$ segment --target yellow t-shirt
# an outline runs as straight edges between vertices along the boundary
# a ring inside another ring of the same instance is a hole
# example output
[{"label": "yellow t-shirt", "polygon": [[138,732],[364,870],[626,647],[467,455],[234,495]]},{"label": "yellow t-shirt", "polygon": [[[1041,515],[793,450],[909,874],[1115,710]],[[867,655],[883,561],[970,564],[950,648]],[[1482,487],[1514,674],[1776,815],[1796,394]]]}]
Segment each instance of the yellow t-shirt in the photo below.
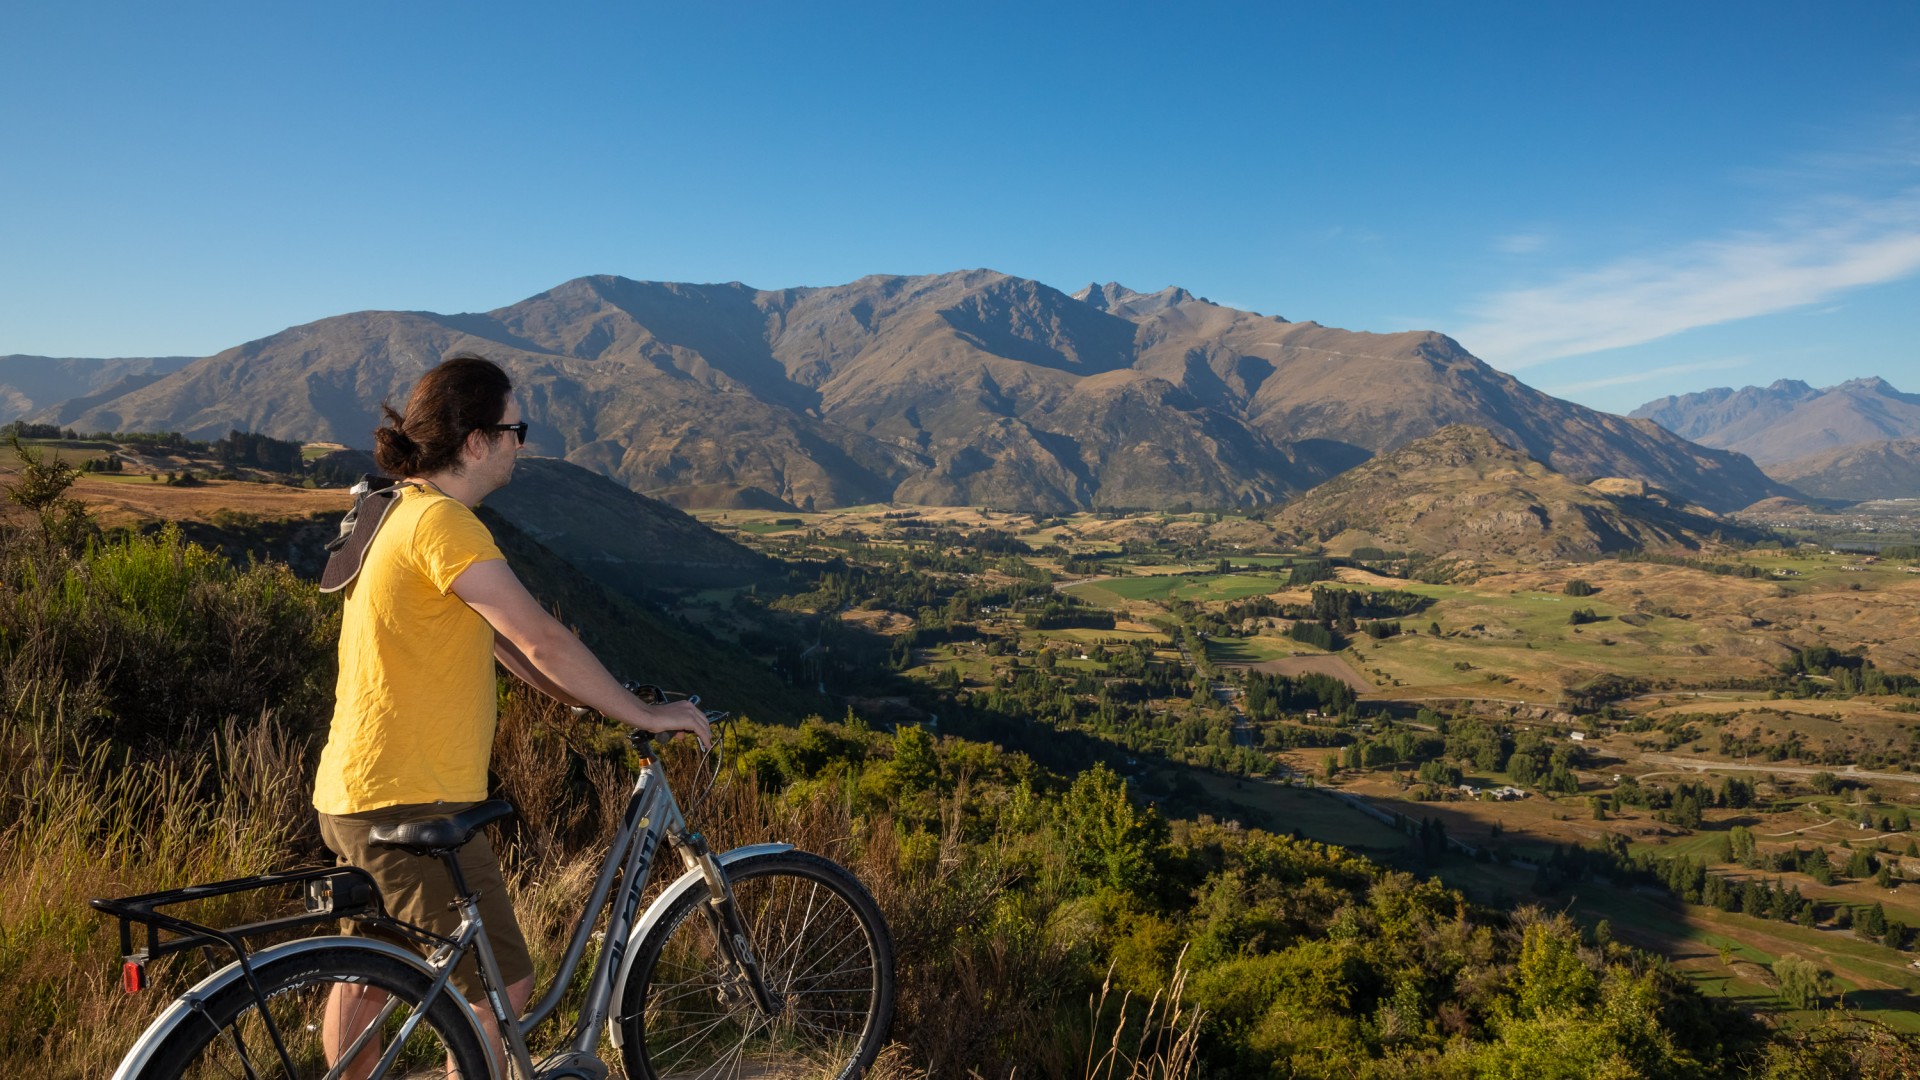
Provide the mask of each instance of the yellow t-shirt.
[{"label": "yellow t-shirt", "polygon": [[326,815],[357,813],[400,804],[477,801],[487,797],[487,765],[497,717],[492,627],[450,589],[456,578],[473,563],[503,557],[486,528],[468,507],[429,488],[406,488],[365,553],[360,573],[346,591],[334,716],[316,775],[313,806]]}]

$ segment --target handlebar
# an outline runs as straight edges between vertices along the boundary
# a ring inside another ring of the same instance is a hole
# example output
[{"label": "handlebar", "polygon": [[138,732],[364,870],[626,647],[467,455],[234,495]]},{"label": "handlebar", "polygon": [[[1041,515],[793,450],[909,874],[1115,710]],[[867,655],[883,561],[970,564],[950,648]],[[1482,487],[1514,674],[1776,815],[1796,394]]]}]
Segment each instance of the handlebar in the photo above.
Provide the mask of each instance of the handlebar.
[{"label": "handlebar", "polygon": [[[656,685],[631,681],[622,681],[622,687],[635,695],[644,704],[655,705],[677,700],[684,700],[697,706],[700,702],[699,695],[665,691]],[[645,754],[648,742],[656,737],[662,742],[670,741],[678,732],[652,732],[634,728],[627,733],[628,740],[636,749]],[[728,719],[732,714],[724,710],[702,710],[710,728]],[[595,710],[585,706],[569,706],[569,713],[577,719]]]}]

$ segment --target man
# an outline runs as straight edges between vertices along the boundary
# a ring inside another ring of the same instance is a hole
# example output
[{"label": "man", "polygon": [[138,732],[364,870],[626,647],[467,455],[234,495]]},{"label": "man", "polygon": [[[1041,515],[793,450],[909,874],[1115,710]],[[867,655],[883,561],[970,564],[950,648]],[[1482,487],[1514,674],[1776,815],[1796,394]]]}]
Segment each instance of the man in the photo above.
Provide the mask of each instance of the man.
[{"label": "man", "polygon": [[[316,778],[314,800],[324,841],[344,861],[372,873],[391,914],[449,937],[457,926],[449,875],[441,862],[366,842],[371,827],[459,811],[487,797],[487,769],[496,720],[495,661],[543,693],[651,732],[692,731],[705,746],[710,738],[704,714],[690,702],[648,706],[623,688],[569,630],[542,609],[508,566],[472,507],[508,481],[527,430],[509,378],[497,365],[473,354],[455,354],[422,376],[401,415],[383,406],[388,423],[376,431],[376,461],[403,486],[363,556],[360,572],[346,590],[335,712]],[[480,893],[482,915],[515,1015],[522,1013],[532,989],[532,961],[507,897],[496,854],[482,834],[458,854],[469,886]],[[386,999],[377,989],[342,985],[329,998],[322,1035],[330,1060],[353,1041]],[[451,980],[467,997],[498,1061],[504,1061],[501,1034],[484,1000],[476,962],[469,957]],[[377,1061],[377,1047],[369,1046],[348,1072],[363,1077]]]}]

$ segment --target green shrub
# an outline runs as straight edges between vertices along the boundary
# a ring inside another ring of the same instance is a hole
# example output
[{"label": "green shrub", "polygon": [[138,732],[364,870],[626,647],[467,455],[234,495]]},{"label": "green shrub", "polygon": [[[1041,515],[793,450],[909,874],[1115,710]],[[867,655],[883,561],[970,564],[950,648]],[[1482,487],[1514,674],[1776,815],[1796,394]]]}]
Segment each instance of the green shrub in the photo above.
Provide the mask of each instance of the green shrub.
[{"label": "green shrub", "polygon": [[271,707],[301,735],[316,733],[326,720],[338,630],[338,607],[278,563],[237,568],[169,528],[151,536],[128,535],[69,551],[16,528],[0,534],[0,581],[8,593],[0,608],[0,678],[7,691],[4,707],[25,720],[60,718],[82,736],[109,736],[136,746],[181,745],[205,738],[230,716],[253,717]]}]

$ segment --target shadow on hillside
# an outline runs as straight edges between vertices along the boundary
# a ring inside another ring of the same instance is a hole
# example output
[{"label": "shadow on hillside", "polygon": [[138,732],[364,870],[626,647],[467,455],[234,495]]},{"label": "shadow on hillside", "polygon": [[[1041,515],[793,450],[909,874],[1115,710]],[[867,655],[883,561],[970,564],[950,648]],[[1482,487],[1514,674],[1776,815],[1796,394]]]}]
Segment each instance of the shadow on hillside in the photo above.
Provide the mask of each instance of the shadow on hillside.
[{"label": "shadow on hillside", "polygon": [[1900,988],[1852,991],[1846,995],[1846,1004],[1853,1009],[1865,1012],[1884,1010],[1897,1010],[1907,1012],[1920,1011],[1920,995]]}]

